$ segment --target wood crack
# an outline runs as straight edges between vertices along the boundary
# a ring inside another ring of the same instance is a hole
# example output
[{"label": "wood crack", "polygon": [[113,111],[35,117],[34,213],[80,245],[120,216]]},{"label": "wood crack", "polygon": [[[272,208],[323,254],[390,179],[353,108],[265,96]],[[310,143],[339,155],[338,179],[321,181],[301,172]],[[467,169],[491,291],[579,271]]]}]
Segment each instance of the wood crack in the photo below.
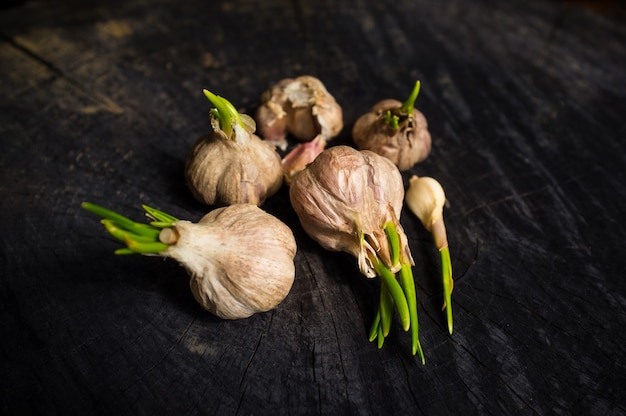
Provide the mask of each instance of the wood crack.
[{"label": "wood crack", "polygon": [[62,70],[53,63],[38,54],[17,40],[2,33],[0,38],[9,44],[13,48],[45,68],[48,71],[55,77],[62,80],[81,95],[88,97],[91,101],[95,101],[97,105],[83,109],[87,113],[91,113],[99,110],[103,110],[115,114],[121,114],[124,112],[122,108],[112,100],[106,96],[95,91],[91,91],[76,80],[70,77]]}]

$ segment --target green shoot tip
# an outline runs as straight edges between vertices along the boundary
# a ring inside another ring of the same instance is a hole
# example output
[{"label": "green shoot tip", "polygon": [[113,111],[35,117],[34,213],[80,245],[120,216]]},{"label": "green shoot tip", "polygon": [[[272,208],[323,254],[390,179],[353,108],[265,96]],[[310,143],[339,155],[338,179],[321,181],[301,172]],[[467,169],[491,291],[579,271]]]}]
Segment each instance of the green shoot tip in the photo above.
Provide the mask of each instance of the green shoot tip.
[{"label": "green shoot tip", "polygon": [[414,108],[414,104],[420,91],[421,83],[418,79],[415,84],[413,89],[410,95],[407,99],[403,104],[400,111],[409,115],[412,114]]}]

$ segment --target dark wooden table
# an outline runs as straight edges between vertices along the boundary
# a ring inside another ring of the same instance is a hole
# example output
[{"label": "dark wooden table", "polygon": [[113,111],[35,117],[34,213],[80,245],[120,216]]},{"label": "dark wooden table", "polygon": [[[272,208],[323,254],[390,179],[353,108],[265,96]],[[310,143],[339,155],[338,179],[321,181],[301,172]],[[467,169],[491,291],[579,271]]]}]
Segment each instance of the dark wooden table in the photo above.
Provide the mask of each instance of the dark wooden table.
[{"label": "dark wooden table", "polygon": [[[297,1],[92,1],[16,2],[0,11],[0,231],[0,413],[10,415],[40,414],[255,415],[299,414],[548,415],[626,415],[626,225],[626,127],[626,15],[620,3],[584,4],[549,1]],[[356,118],[381,97],[405,98],[417,78],[423,83],[417,106],[427,116],[434,143],[430,157],[405,174],[434,175],[445,187],[449,203],[445,211],[453,263],[455,332],[448,336],[441,310],[438,260],[430,237],[406,209],[401,217],[416,261],[421,341],[427,358],[424,367],[410,354],[409,337],[395,324],[382,351],[366,339],[378,297],[378,282],[360,276],[355,260],[346,254],[326,252],[304,234],[283,190],[263,206],[291,226],[298,241],[295,285],[286,300],[273,311],[237,321],[223,321],[200,309],[191,296],[185,271],[173,262],[153,257],[112,255],[117,243],[107,236],[95,217],[79,208],[82,201],[93,201],[141,220],[143,203],[194,221],[211,208],[194,201],[183,180],[184,160],[196,138],[210,129],[203,87],[215,92],[252,113],[263,90],[283,77],[303,74],[319,76],[344,109],[345,127],[334,143],[351,144],[350,129]]]}]

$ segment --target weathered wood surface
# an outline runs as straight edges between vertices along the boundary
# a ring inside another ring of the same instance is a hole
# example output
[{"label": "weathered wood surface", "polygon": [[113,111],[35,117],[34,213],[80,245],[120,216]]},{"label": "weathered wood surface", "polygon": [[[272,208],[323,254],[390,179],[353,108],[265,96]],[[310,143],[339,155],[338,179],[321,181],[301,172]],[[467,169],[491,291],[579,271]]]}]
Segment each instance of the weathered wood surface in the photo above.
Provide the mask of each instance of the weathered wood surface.
[{"label": "weathered wood surface", "polygon": [[[625,179],[626,17],[616,2],[599,11],[550,1],[282,1],[130,1],[98,2],[25,2],[0,11],[0,195],[0,320],[3,324],[0,357],[0,412],[4,414],[426,414],[561,414],[616,415],[626,413],[626,342]],[[400,218],[410,237],[419,287],[420,333],[427,361],[424,367],[409,352],[409,337],[395,325],[382,351],[365,338],[377,303],[378,283],[359,276],[355,261],[345,254],[325,252],[303,233],[283,191],[263,206],[293,228],[299,245],[296,282],[288,298],[274,311],[238,321],[223,321],[204,312],[192,299],[184,271],[172,262],[144,256],[113,257],[114,244],[93,216],[78,208],[85,199],[140,218],[140,204],[145,203],[194,221],[208,209],[193,200],[183,181],[183,162],[195,138],[209,129],[203,87],[213,90],[246,110],[253,110],[263,89],[280,78],[307,73],[322,79],[344,109],[346,127],[335,143],[350,143],[350,129],[357,116],[382,97],[405,98],[416,78],[423,82],[417,105],[429,120],[434,149],[428,159],[405,174],[433,175],[443,183],[450,203],[445,212],[456,282],[454,294],[455,333],[450,337],[444,329],[437,257],[428,234],[408,211]]]}]

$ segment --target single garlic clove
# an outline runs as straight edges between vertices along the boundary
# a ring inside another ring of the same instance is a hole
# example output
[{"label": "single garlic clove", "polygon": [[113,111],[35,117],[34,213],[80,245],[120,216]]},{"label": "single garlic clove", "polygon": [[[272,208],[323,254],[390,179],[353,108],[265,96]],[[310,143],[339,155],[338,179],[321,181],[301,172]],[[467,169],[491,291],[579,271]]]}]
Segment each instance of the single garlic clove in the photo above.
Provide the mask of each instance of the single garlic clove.
[{"label": "single garlic clove", "polygon": [[273,101],[270,101],[259,107],[256,113],[256,120],[258,120],[259,134],[261,137],[274,145],[284,151],[288,145],[286,138],[287,122],[287,115],[280,104]]},{"label": "single garlic clove", "polygon": [[185,267],[190,276],[190,285],[194,298],[206,309],[219,317],[226,319],[236,319],[248,317],[255,313],[268,311],[276,307],[288,294],[294,281],[295,271],[294,259],[297,248],[295,239],[289,227],[280,220],[252,204],[239,204],[215,209],[206,215],[196,224],[186,221],[179,221],[173,225],[179,239],[163,254],[176,260]]},{"label": "single garlic clove", "polygon": [[443,188],[439,182],[433,178],[424,176],[420,177],[413,175],[409,180],[409,186],[406,192],[405,200],[410,210],[417,216],[428,231],[432,231],[432,227],[437,221],[443,217],[443,210],[446,199]]},{"label": "single garlic clove", "polygon": [[453,322],[451,296],[454,285],[454,281],[452,275],[452,267],[445,223],[443,217],[443,209],[446,202],[445,194],[443,188],[439,182],[433,178],[429,177],[418,177],[414,175],[409,180],[410,184],[405,196],[405,200],[410,210],[419,218],[423,225],[432,235],[436,246],[440,254],[441,261],[442,279],[444,294],[443,308],[445,309],[448,328],[450,335],[453,331]]},{"label": "single garlic clove", "polygon": [[284,175],[284,181],[287,185],[291,184],[295,175],[306,168],[325,148],[326,144],[326,140],[319,134],[316,138],[309,142],[300,143],[285,156],[282,160]]}]

